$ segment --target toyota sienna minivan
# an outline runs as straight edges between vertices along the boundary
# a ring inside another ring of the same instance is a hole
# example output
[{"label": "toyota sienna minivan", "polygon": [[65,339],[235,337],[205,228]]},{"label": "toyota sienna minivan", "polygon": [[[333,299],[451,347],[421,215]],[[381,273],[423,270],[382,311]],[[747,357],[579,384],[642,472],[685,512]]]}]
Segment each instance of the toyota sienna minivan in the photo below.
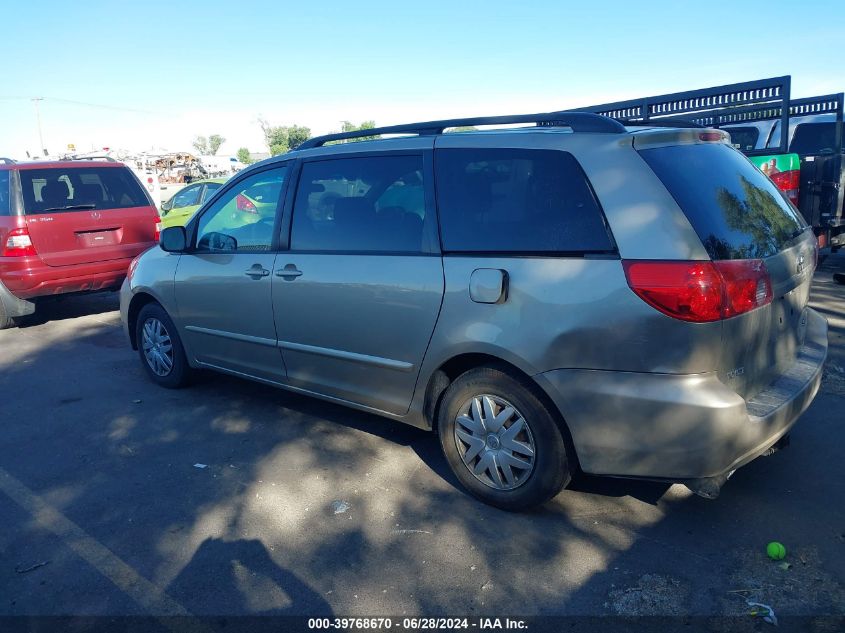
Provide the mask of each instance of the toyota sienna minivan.
[{"label": "toyota sienna minivan", "polygon": [[[464,488],[483,501],[512,511],[536,506],[556,495],[575,472],[682,482],[701,495],[714,498],[733,470],[776,448],[817,393],[827,350],[827,322],[806,305],[818,253],[813,233],[773,183],[731,145],[725,132],[697,127],[633,127],[592,113],[559,113],[424,123],[366,131],[383,138],[350,143],[356,132],[311,139],[296,150],[258,163],[229,180],[184,226],[163,230],[161,244],[134,260],[121,293],[121,312],[128,336],[150,378],[166,388],[182,387],[197,369],[210,369],[336,402],[436,432],[449,465]],[[451,133],[449,127],[503,123],[534,125]],[[245,192],[258,191],[273,204],[247,205]]]}]

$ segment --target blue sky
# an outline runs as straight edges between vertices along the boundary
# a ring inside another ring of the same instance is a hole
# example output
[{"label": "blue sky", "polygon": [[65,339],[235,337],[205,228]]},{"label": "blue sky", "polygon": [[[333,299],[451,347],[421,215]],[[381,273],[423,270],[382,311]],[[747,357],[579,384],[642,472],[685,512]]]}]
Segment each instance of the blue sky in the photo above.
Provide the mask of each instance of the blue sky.
[{"label": "blue sky", "polygon": [[845,41],[845,1],[811,1],[655,2],[473,2],[257,2],[242,0],[192,2],[31,0],[5,12],[1,50],[5,61],[0,96],[0,155],[21,156],[39,144],[32,97],[45,97],[40,104],[45,145],[55,153],[73,142],[80,150],[101,147],[188,149],[195,134],[222,133],[228,140],[221,153],[244,146],[263,151],[258,116],[277,124],[307,124],[316,134],[338,129],[341,120],[375,119],[378,124],[457,116],[542,111],[786,74],[793,75],[793,96],[845,91],[841,51]]}]

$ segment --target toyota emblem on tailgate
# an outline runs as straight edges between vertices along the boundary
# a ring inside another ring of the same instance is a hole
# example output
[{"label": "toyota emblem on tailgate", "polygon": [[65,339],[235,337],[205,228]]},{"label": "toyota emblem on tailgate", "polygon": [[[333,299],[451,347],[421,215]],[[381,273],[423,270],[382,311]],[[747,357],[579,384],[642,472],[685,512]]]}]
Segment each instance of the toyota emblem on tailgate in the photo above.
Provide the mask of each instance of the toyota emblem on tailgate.
[{"label": "toyota emblem on tailgate", "polygon": [[[101,218],[101,216],[100,212],[96,211],[92,211],[91,214],[92,219],[93,219],[97,220]],[[804,259],[800,260],[803,261],[803,260]],[[800,267],[799,270],[800,272]]]}]

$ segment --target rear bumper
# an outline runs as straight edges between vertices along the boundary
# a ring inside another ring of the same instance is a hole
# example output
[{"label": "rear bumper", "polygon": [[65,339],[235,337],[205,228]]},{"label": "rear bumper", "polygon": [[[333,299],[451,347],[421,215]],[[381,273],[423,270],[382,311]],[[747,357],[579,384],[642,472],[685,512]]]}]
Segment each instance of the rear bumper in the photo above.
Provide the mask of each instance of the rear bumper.
[{"label": "rear bumper", "polygon": [[0,261],[0,278],[9,292],[19,299],[29,299],[44,296],[119,288],[126,274],[132,258],[127,258],[69,266],[48,266],[35,256],[24,261],[6,262]]},{"label": "rear bumper", "polygon": [[582,469],[587,473],[679,481],[719,476],[730,472],[759,456],[786,434],[817,394],[827,353],[827,322],[814,310],[806,310],[808,320],[805,343],[792,366],[766,389],[747,401],[721,382],[715,373],[683,375],[580,370],[559,370],[542,373],[536,377],[558,406],[568,425]]}]

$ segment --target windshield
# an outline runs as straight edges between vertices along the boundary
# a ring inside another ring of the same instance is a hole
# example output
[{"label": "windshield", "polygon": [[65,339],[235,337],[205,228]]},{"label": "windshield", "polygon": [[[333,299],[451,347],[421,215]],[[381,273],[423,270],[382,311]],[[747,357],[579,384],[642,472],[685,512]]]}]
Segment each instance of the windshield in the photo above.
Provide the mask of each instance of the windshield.
[{"label": "windshield", "polygon": [[150,202],[137,180],[126,168],[90,166],[81,168],[73,167],[68,168],[30,169],[20,171],[20,176],[25,212],[29,214],[66,212],[84,210],[102,210],[149,206]]},{"label": "windshield", "polygon": [[773,183],[744,156],[727,145],[716,143],[672,146],[641,150],[640,153],[669,191],[686,215],[713,260],[763,258],[776,254],[808,226]]}]

